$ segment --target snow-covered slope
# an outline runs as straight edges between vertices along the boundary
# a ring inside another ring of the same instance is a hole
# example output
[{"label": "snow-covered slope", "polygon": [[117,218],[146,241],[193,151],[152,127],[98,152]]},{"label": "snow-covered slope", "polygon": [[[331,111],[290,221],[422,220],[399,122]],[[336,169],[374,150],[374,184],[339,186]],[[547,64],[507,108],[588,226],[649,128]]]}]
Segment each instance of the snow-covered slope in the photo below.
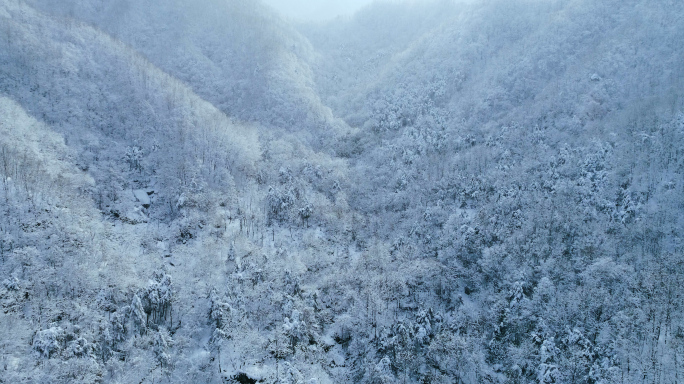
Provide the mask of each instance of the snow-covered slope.
[{"label": "snow-covered slope", "polygon": [[0,382],[420,383],[673,383],[682,372],[682,240],[684,201],[683,5],[674,1],[527,0],[375,4],[351,18],[318,25],[289,25],[258,1],[87,1],[0,0],[0,378]]},{"label": "snow-covered slope", "polygon": [[[371,215],[364,233],[378,235],[391,245],[389,252],[399,262],[396,271],[414,263],[416,259],[437,260],[443,269],[439,278],[415,268],[403,276],[407,283],[414,277],[417,292],[448,292],[437,301],[470,318],[454,325],[467,357],[430,360],[434,339],[407,368],[415,373],[432,364],[439,371],[421,376],[440,381],[456,375],[466,382],[509,380],[513,382],[608,382],[636,372],[650,378],[678,370],[672,366],[678,352],[663,348],[667,336],[652,328],[653,343],[639,351],[639,331],[625,329],[617,320],[627,321],[643,331],[649,322],[641,317],[645,310],[657,318],[668,315],[640,288],[652,284],[652,273],[680,258],[679,241],[681,200],[674,191],[681,187],[681,83],[684,78],[681,5],[670,2],[498,1],[453,6],[438,2],[422,11],[430,25],[411,24],[417,32],[410,39],[388,38],[372,28],[360,28],[366,20],[393,20],[409,19],[418,12],[409,7],[385,5],[372,8],[340,27],[344,34],[309,26],[301,28],[321,54],[313,67],[324,99],[349,123],[363,128],[340,145],[338,154],[349,158],[357,181],[350,195],[352,206]],[[374,38],[391,40],[382,56],[374,56]],[[681,272],[671,270],[657,278],[665,286]],[[390,357],[395,370],[401,372],[402,362]],[[466,296],[479,306],[474,310],[466,304]],[[370,66],[375,77],[363,79]]]},{"label": "snow-covered slope", "polygon": [[333,119],[330,109],[323,106],[314,89],[308,62],[313,54],[310,44],[292,28],[259,2],[240,0],[225,1],[215,0],[193,3],[185,1],[106,1],[100,0],[55,2],[38,0],[30,1],[53,14],[74,17],[89,22],[131,46],[156,65],[187,84],[199,95],[227,114],[243,120],[255,121],[290,131],[296,131],[300,138],[315,143],[333,132],[345,129],[344,124]]},{"label": "snow-covered slope", "polygon": [[[272,241],[266,240],[266,222],[289,222],[295,227],[336,222],[332,228],[342,226],[347,209],[339,186],[345,178],[342,163],[311,151],[287,136],[273,137],[256,125],[239,122],[196,95],[187,85],[160,70],[126,44],[76,19],[48,16],[18,0],[1,2],[4,37],[0,46],[0,91],[3,95],[4,192],[3,256],[3,340],[13,353],[4,355],[4,377],[11,382],[42,381],[135,382],[177,371],[174,380],[193,374],[201,381],[221,380],[222,373],[200,367],[213,359],[209,293],[218,288],[221,299],[233,278],[243,281],[253,268],[270,281],[295,271],[294,266],[261,272],[264,263],[282,247],[281,230],[271,229]],[[241,357],[247,359],[246,349],[255,348],[252,363],[268,355],[268,334],[260,333],[251,321],[243,326],[245,336]],[[263,294],[249,303],[267,308],[272,299]],[[224,375],[231,375],[246,362],[242,361]],[[274,374],[270,364],[263,375]],[[245,260],[250,253],[261,257]],[[280,311],[270,311],[279,320]],[[319,242],[315,236],[306,244]]]}]

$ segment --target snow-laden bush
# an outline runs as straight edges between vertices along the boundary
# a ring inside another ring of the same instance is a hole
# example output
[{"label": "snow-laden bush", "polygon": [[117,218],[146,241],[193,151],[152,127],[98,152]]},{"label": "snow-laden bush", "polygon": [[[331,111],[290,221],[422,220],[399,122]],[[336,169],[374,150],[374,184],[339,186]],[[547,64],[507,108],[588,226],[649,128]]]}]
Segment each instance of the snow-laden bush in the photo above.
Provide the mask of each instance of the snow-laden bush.
[{"label": "snow-laden bush", "polygon": [[51,327],[49,329],[38,331],[33,338],[33,348],[42,358],[50,358],[60,353],[64,349],[66,333],[61,327]]},{"label": "snow-laden bush", "polygon": [[89,342],[83,337],[79,337],[76,339],[68,342],[66,349],[66,357],[84,357],[88,356],[92,353],[94,349],[93,345]]},{"label": "snow-laden bush", "polygon": [[163,367],[167,367],[170,365],[171,359],[170,355],[168,354],[168,350],[171,345],[173,341],[167,330],[165,328],[161,328],[158,333],[155,334],[153,344],[153,349],[159,363]]},{"label": "snow-laden bush", "polygon": [[6,290],[11,291],[18,291],[20,287],[19,282],[20,281],[14,275],[12,278],[4,279],[2,283],[2,284]]}]

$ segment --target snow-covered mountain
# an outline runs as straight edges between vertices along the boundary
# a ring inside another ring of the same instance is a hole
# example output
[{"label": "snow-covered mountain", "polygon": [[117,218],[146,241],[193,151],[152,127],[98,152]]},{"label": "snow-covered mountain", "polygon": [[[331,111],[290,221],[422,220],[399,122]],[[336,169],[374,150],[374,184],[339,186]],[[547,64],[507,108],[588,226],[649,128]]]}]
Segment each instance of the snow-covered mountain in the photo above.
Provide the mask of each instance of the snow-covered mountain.
[{"label": "snow-covered mountain", "polygon": [[259,1],[0,0],[0,306],[0,382],[416,383],[674,383],[682,373],[682,238],[684,203],[684,4],[668,0],[541,0],[379,3],[365,8],[353,17],[320,24],[289,24]]},{"label": "snow-covered mountain", "polygon": [[288,130],[297,130],[300,138],[311,140],[316,130],[325,128],[338,130],[343,128],[333,119],[329,108],[322,105],[316,93],[307,62],[314,53],[308,41],[269,9],[255,1],[227,1],[215,0],[205,1],[200,5],[185,1],[132,1],[122,0],[110,1],[96,0],[59,2],[36,0],[30,2],[42,9],[62,17],[74,17],[88,22],[132,47],[158,67],[187,84],[196,93],[230,116],[245,121],[257,121],[261,124]]}]

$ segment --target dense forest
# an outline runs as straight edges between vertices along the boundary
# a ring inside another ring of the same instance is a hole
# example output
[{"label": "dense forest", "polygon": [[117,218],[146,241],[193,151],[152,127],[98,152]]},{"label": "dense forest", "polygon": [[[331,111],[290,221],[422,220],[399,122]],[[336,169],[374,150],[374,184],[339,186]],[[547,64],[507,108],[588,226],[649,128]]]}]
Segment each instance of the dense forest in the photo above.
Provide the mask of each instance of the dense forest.
[{"label": "dense forest", "polygon": [[323,22],[294,22],[256,0],[0,0],[0,383],[358,383],[675,384],[684,382],[684,19],[684,2],[673,0],[493,0],[375,3],[350,16]]}]

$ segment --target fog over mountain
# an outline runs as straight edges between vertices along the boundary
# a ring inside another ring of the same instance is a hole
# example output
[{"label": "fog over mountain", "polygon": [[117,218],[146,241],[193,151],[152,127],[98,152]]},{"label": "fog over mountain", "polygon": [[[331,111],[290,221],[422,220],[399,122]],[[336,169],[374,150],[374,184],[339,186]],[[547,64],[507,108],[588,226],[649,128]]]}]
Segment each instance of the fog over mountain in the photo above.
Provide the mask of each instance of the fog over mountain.
[{"label": "fog over mountain", "polygon": [[309,22],[327,21],[339,17],[348,17],[352,15],[360,9],[372,3],[372,0],[352,0],[344,1],[322,0],[265,0],[264,3],[272,7],[281,14],[286,17],[300,22],[304,21]]},{"label": "fog over mountain", "polygon": [[682,382],[684,349],[684,3],[672,0],[515,0],[342,2],[225,0],[0,0],[0,383],[499,383],[666,384]]}]

